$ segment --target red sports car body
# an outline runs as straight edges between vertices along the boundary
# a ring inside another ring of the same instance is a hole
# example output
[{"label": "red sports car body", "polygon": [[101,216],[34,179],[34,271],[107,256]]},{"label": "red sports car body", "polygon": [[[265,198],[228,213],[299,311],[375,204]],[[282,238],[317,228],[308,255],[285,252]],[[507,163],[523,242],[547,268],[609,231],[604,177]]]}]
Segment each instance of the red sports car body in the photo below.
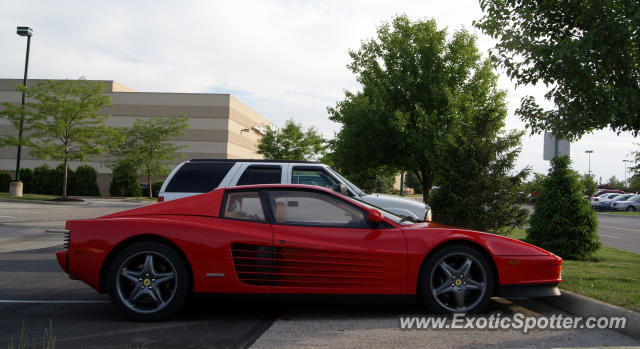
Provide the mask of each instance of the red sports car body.
[{"label": "red sports car body", "polygon": [[322,188],[299,185],[261,185],[218,189],[205,194],[129,210],[94,219],[67,221],[67,242],[65,250],[56,252],[59,264],[70,275],[85,282],[100,292],[108,292],[115,305],[130,317],[140,320],[157,320],[169,317],[179,310],[189,293],[341,294],[418,295],[431,310],[439,312],[465,312],[482,310],[491,296],[511,296],[528,297],[557,295],[562,263],[561,258],[535,246],[497,235],[444,226],[429,222],[414,222]]}]

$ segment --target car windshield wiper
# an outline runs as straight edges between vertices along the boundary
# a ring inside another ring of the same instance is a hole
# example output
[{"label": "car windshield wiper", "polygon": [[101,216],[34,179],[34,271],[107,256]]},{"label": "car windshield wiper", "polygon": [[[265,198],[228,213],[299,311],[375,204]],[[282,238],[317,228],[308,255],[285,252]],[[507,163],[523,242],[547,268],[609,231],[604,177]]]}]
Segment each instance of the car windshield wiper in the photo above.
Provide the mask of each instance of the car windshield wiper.
[{"label": "car windshield wiper", "polygon": [[418,223],[422,221],[418,220],[411,216],[401,216],[403,217],[400,221],[400,223],[402,223],[406,221],[410,221],[416,223]]}]

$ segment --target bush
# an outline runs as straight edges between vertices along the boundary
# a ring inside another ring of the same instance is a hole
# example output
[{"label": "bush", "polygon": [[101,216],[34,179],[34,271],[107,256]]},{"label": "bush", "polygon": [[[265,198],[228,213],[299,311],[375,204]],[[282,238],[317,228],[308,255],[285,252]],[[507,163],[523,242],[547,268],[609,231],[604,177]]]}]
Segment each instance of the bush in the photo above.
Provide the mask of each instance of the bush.
[{"label": "bush", "polygon": [[55,192],[56,186],[56,170],[51,169],[48,165],[44,164],[35,168],[33,172],[33,192],[40,194],[53,195],[60,194]]},{"label": "bush", "polygon": [[10,183],[13,181],[13,177],[9,172],[5,171],[0,171],[0,192],[9,192],[10,187]]},{"label": "bush", "polygon": [[34,193],[34,175],[33,171],[29,168],[21,168],[20,171],[20,181],[23,182],[23,193]]},{"label": "bush", "polygon": [[[162,184],[164,184],[164,181],[156,181],[152,183],[151,184],[151,188],[153,195],[154,199],[158,197],[158,193],[160,193],[160,189],[162,189]],[[148,198],[149,196],[149,189],[145,186],[142,190],[143,195]]]},{"label": "bush", "polygon": [[591,208],[589,201],[584,199],[584,195],[576,174],[570,168],[571,161],[568,156],[557,156],[551,162],[551,168],[548,175],[543,181],[541,194],[537,199],[536,208],[530,219],[530,226],[527,230],[527,241],[550,251],[565,259],[585,259],[599,249],[600,244],[597,232],[598,222],[596,215]]},{"label": "bush", "polygon": [[73,178],[72,185],[73,186],[69,185],[68,189],[71,195],[82,196],[99,196],[101,195],[97,181],[98,172],[92,167],[87,165],[82,165],[77,168],[73,174]]},{"label": "bush", "polygon": [[112,196],[123,197],[132,197],[141,196],[141,190],[138,184],[138,176],[135,167],[130,164],[125,162],[126,163],[120,163],[112,170],[112,179],[109,190],[109,194]]}]

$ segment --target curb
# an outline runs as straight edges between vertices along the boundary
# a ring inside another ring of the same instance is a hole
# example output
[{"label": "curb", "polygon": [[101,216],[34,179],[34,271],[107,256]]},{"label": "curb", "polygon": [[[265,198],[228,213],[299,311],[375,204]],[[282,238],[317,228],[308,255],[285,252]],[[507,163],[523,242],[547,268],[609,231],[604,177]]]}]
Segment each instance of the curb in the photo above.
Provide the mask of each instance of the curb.
[{"label": "curb", "polygon": [[625,328],[613,329],[614,330],[636,339],[640,339],[640,313],[629,310],[565,290],[561,290],[561,296],[537,298],[541,301],[558,309],[584,318],[591,317],[622,317],[626,318],[626,323]]},{"label": "curb", "polygon": [[59,205],[71,205],[75,206],[88,205],[88,202],[84,201],[85,202],[63,202],[53,201],[33,200],[29,200],[9,199],[0,199],[0,202],[14,203],[18,202],[19,203],[31,203],[38,204]]}]

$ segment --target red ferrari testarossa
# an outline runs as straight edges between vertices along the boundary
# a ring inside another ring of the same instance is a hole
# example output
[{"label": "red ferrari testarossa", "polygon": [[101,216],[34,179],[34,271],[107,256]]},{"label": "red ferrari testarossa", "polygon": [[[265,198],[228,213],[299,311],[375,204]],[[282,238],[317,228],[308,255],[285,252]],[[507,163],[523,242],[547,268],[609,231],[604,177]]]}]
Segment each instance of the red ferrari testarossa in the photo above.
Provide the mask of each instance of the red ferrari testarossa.
[{"label": "red ferrari testarossa", "polygon": [[483,310],[491,296],[514,297],[558,296],[562,261],[558,256],[527,243],[492,234],[445,226],[398,216],[322,188],[302,185],[260,185],[217,189],[205,194],[147,206],[92,219],[67,221],[65,249],[56,253],[59,264],[70,276],[81,280],[100,292],[107,293],[118,308],[130,318],[148,321],[165,319],[177,312],[191,293],[416,295],[434,312],[475,312]]}]

